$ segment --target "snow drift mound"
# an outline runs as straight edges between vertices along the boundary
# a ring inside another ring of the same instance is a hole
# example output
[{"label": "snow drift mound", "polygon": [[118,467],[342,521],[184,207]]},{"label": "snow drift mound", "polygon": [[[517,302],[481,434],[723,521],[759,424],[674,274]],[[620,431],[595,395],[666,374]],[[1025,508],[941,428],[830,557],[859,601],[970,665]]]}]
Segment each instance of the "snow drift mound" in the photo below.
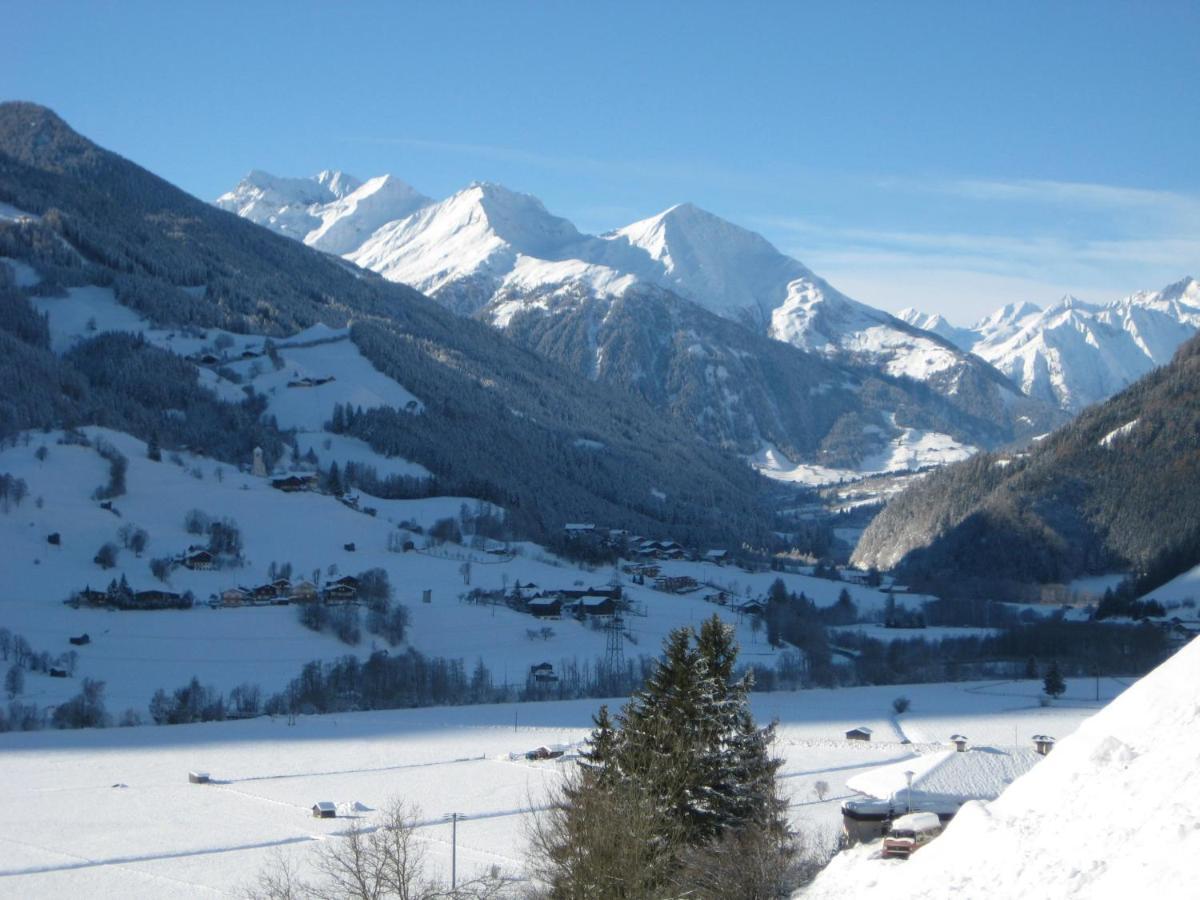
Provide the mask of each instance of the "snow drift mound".
[{"label": "snow drift mound", "polygon": [[1150,896],[1159,899],[1196,896],[1200,847],[1200,641],[1195,640],[1059,743],[1050,755],[991,804],[968,802],[940,838],[905,862],[870,859],[878,845],[855,848],[838,856],[800,898],[837,898],[875,895],[897,898],[1106,898]]}]

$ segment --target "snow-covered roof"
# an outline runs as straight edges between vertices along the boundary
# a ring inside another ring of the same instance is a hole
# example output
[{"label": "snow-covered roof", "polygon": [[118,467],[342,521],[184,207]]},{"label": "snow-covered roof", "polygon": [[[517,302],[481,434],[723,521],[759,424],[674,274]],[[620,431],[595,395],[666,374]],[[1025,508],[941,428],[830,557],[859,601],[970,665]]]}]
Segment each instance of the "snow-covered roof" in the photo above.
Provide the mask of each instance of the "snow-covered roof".
[{"label": "snow-covered roof", "polygon": [[[858,726],[847,731],[847,734],[854,733],[862,733],[868,735],[873,734],[873,730],[866,726]],[[759,601],[749,601],[756,604]]]},{"label": "snow-covered roof", "polygon": [[[948,807],[951,811],[963,802],[973,799],[994,799],[1015,779],[1030,769],[1043,758],[1032,749],[1001,749],[989,747],[977,747],[968,751],[944,750],[889,764],[852,777],[846,783],[849,789],[865,796],[926,809]],[[912,772],[912,798],[907,797],[908,772]]]},{"label": "snow-covered roof", "polygon": [[936,813],[928,812],[914,812],[899,817],[894,820],[891,827],[891,832],[904,831],[918,832],[935,829],[941,827],[941,821]]}]

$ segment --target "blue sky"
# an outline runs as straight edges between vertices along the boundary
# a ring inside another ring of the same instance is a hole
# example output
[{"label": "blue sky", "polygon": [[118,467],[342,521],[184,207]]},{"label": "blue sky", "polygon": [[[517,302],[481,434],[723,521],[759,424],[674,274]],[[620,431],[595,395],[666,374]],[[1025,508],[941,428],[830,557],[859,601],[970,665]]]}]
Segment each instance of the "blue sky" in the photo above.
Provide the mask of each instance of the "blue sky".
[{"label": "blue sky", "polygon": [[207,200],[224,192],[252,167],[292,176],[336,167],[363,177],[391,171],[431,196],[442,197],[474,180],[492,180],[531,193],[587,231],[606,231],[686,199],[759,232],[858,299],[892,310],[914,304],[965,323],[1005,301],[1051,302],[1067,291],[1099,301],[1200,273],[1200,3],[500,3],[77,3],[0,0],[6,36],[0,59],[0,96],[50,105],[78,130]]}]

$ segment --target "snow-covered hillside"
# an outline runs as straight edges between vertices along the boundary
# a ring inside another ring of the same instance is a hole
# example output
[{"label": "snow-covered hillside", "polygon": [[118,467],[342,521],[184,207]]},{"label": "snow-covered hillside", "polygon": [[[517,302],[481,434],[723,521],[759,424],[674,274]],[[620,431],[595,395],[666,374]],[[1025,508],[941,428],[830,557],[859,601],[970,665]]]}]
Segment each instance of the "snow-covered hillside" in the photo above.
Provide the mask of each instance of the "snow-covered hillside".
[{"label": "snow-covered hillside", "polygon": [[894,898],[1047,898],[1194,897],[1196,861],[1200,856],[1200,780],[1196,775],[1195,758],[1200,736],[1200,642],[1195,640],[1056,745],[1051,755],[989,804],[969,803],[939,838],[905,862],[874,859],[879,847],[869,844],[841,854],[800,897],[813,898],[884,895]]},{"label": "snow-covered hillside", "polygon": [[[388,551],[401,523],[424,529],[480,505],[475,498],[451,496],[412,500],[360,499],[374,517],[316,492],[283,493],[246,469],[184,451],[151,461],[145,443],[121,432],[89,427],[88,439],[112,445],[128,459],[127,491],[114,501],[116,512],[103,509],[92,494],[107,478],[108,464],[93,447],[60,442],[61,432],[28,433],[0,451],[0,472],[25,481],[29,495],[0,513],[0,566],[10,587],[0,591],[0,623],[28,640],[36,652],[63,653],[68,636],[88,631],[95,641],[81,650],[76,678],[62,680],[31,672],[19,700],[45,707],[71,697],[83,676],[105,680],[109,709],[144,711],[156,688],[174,689],[194,675],[225,692],[247,680],[270,692],[280,689],[311,659],[370,653],[372,638],[353,648],[302,628],[292,607],[209,609],[205,602],[228,587],[263,583],[271,563],[291,564],[297,577],[327,577],[331,566],[344,575],[382,566],[412,617],[409,645],[428,655],[486,663],[497,682],[523,685],[529,665],[544,661],[592,661],[604,651],[606,633],[571,619],[554,623],[550,637],[528,637],[541,623],[508,609],[459,604],[457,597],[472,586],[495,590],[520,581],[552,589],[605,583],[613,573],[580,571],[533,545],[518,545],[513,556],[497,556],[455,545],[427,549],[421,536],[410,554]],[[59,354],[106,330],[126,332],[196,361],[201,383],[225,400],[239,401],[249,386],[266,400],[266,412],[295,433],[301,461],[284,461],[284,467],[372,466],[380,476],[428,477],[426,469],[401,457],[381,455],[361,440],[323,430],[337,403],[367,410],[383,406],[425,416],[423,400],[373,367],[343,329],[318,325],[273,342],[274,362],[261,335],[157,328],[117,302],[110,287],[87,286],[32,300],[48,321],[51,345]],[[735,623],[748,657],[772,666],[776,653],[753,632],[749,619],[702,602],[700,595],[676,596],[629,584],[626,588],[642,614],[628,619],[629,656],[654,653],[668,630],[718,612]],[[186,531],[184,517],[193,508],[238,523],[247,563],[239,568],[206,572],[175,568],[165,584],[151,574],[151,559],[178,555],[201,538]],[[199,606],[187,611],[129,612],[69,608],[61,602],[85,587],[100,589],[124,575],[134,590],[192,591]],[[763,597],[777,572],[747,573],[706,563],[663,562],[665,574],[685,575],[738,596]],[[104,542],[122,543],[118,531],[126,524],[147,531],[150,545],[142,555],[122,549],[115,567],[103,570],[93,559]],[[789,588],[827,606],[836,602],[842,583],[785,573]],[[882,608],[886,596],[878,590],[851,584],[851,597],[863,613]],[[18,282],[36,284],[36,271],[9,261]],[[465,585],[461,566],[472,562],[471,585]],[[206,354],[221,356],[220,365],[201,363]],[[422,591],[432,590],[433,604],[420,603]]]},{"label": "snow-covered hillside", "polygon": [[933,331],[992,364],[1031,396],[1073,412],[1109,397],[1154,368],[1168,362],[1177,348],[1200,327],[1200,282],[1189,277],[1157,291],[1143,291],[1104,305],[1089,304],[1069,296],[1043,310],[1027,303],[1006,306],[967,329],[951,326],[940,317],[907,310],[901,315],[907,322]]}]

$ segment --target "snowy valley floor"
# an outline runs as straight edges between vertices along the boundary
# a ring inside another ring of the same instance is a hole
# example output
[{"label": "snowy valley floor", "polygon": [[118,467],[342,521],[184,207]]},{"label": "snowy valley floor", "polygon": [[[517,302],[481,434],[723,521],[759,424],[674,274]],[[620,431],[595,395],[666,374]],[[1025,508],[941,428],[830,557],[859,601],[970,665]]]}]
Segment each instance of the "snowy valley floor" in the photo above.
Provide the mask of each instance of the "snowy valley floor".
[{"label": "snowy valley floor", "polygon": [[[238,897],[276,851],[292,855],[301,865],[314,846],[347,827],[346,819],[313,820],[310,806],[328,799],[369,824],[374,811],[395,797],[419,805],[433,873],[449,876],[450,828],[441,817],[455,811],[469,817],[458,826],[459,877],[497,866],[521,875],[529,808],[536,807],[567,762],[512,760],[509,755],[545,744],[577,742],[585,737],[598,701],[581,701],[370,712],[298,718],[293,726],[284,718],[178,726],[0,735],[0,815],[7,824],[0,836],[0,897]],[[777,751],[785,760],[781,773],[794,825],[823,846],[835,841],[847,779],[867,769],[936,749],[954,732],[965,732],[975,744],[1026,744],[1033,733],[1068,734],[1096,709],[1093,681],[1078,681],[1053,709],[1038,706],[1040,683],[1026,682],[896,686],[759,694],[753,700],[759,720],[779,719]],[[845,731],[860,724],[874,728],[876,740],[865,745],[842,740]],[[890,716],[891,700],[903,692],[913,705],[897,724]],[[186,777],[191,769],[208,770],[214,784],[191,785]],[[1124,684],[1101,682],[1102,699],[1111,699]],[[818,780],[830,785],[824,802],[813,791]]]}]

